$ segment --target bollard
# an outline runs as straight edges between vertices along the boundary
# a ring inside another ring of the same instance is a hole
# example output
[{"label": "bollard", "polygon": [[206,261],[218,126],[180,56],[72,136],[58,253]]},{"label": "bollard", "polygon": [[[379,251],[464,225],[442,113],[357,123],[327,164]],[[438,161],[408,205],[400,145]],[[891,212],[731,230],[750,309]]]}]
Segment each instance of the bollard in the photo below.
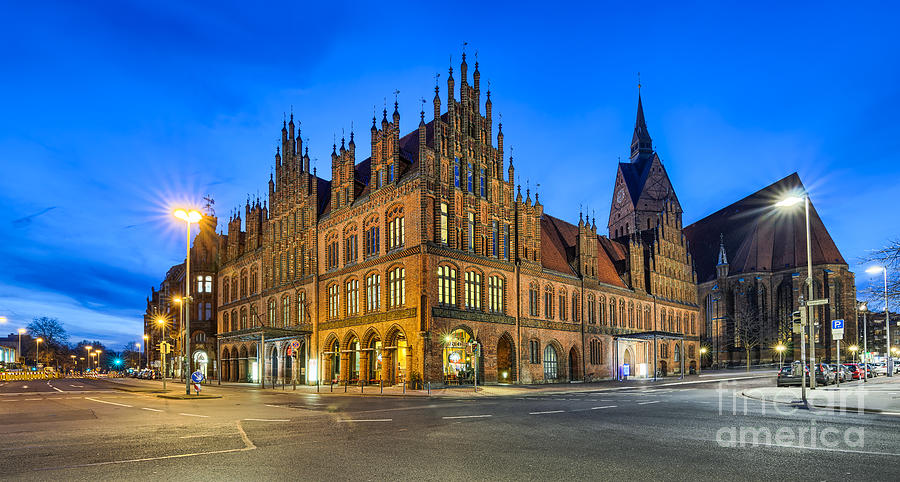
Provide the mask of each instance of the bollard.
[{"label": "bollard", "polygon": [[345,380],[344,386],[345,390],[344,388],[344,393],[347,393],[348,381]]},{"label": "bollard", "polygon": [[427,395],[430,396],[431,390],[431,385],[430,381],[428,382],[427,383]]},{"label": "bollard", "polygon": [[380,394],[383,394],[383,380],[379,380],[380,388]]},{"label": "bollard", "polygon": [[333,392],[333,379],[330,385],[330,392]]},{"label": "bollard", "polygon": [[402,393],[405,395],[406,391],[406,382],[404,381],[402,385],[403,389]]},{"label": "bollard", "polygon": [[360,389],[361,394],[363,394],[364,390],[364,385],[362,380],[359,381]]}]

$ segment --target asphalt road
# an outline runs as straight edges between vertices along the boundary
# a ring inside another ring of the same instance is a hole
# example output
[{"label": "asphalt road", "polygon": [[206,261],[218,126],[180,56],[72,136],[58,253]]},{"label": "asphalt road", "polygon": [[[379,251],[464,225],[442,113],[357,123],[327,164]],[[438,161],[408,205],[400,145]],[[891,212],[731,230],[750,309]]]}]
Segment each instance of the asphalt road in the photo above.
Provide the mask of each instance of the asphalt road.
[{"label": "asphalt road", "polygon": [[[111,382],[79,379],[36,382],[9,382],[0,387],[0,478],[35,480],[186,479],[196,480],[353,479],[499,480],[568,479],[780,480],[897,479],[900,468],[900,416],[812,410],[803,411],[740,397],[740,388],[775,383],[769,379],[720,384],[690,384],[580,392],[541,393],[528,396],[447,399],[299,394],[277,390],[230,389],[221,400],[166,400],[147,393],[129,393],[111,389]],[[788,448],[764,437],[765,428],[771,433],[794,434]],[[730,444],[744,429],[744,443]]]}]

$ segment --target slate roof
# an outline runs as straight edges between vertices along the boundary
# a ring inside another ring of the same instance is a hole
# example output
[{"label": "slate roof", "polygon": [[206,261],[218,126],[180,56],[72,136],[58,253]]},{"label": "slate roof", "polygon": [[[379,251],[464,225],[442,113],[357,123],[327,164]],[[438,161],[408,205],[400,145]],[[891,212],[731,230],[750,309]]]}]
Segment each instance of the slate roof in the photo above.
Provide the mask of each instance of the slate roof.
[{"label": "slate roof", "polygon": [[[729,275],[750,272],[762,272],[804,267],[807,263],[805,214],[802,204],[787,208],[778,208],[773,205],[788,195],[807,192],[796,172],[688,226],[683,231],[688,240],[700,283],[712,280],[716,277],[716,266],[720,244],[720,234],[724,235],[724,241],[729,267]],[[810,222],[813,264],[847,264],[834,242],[811,201],[810,206]]]},{"label": "slate roof", "polygon": [[631,197],[633,205],[636,205],[649,175],[652,161],[656,156],[656,152],[651,155],[653,156],[640,158],[634,162],[620,162],[619,166]]}]

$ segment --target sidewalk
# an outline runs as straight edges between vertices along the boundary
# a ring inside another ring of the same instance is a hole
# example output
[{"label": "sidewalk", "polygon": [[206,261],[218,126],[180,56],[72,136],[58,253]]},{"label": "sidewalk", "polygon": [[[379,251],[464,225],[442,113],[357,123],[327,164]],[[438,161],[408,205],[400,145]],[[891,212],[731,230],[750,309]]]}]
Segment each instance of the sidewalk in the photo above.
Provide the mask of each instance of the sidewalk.
[{"label": "sidewalk", "polygon": [[[479,385],[477,393],[472,386],[452,387],[436,387],[429,390],[404,390],[402,386],[386,386],[382,388],[376,385],[358,386],[328,385],[312,386],[302,385],[292,386],[279,384],[273,388],[270,383],[263,389],[256,384],[229,382],[218,383],[214,380],[204,383],[201,393],[205,395],[225,395],[236,390],[306,394],[354,396],[388,396],[460,398],[485,397],[520,396],[618,390],[679,385],[716,383],[726,380],[734,380],[772,377],[777,373],[773,370],[756,370],[749,372],[744,371],[722,370],[705,372],[700,376],[694,375],[686,376],[683,380],[678,377],[670,377],[660,378],[655,382],[650,379],[633,379],[626,381],[609,380],[586,383],[570,383],[523,385],[511,385],[499,384]],[[184,393],[183,382],[177,380],[167,380],[167,391],[163,393],[161,380],[141,380],[129,378],[116,378],[107,380],[118,385],[117,389],[140,393],[171,394]]]},{"label": "sidewalk", "polygon": [[[900,377],[880,377],[867,382],[855,381],[842,383],[840,387],[833,385],[812,390],[807,390],[807,399],[810,405],[817,408],[833,410],[896,414],[900,416]],[[754,399],[789,405],[797,404],[801,399],[801,387],[766,387],[746,389],[742,391],[742,395]]]}]

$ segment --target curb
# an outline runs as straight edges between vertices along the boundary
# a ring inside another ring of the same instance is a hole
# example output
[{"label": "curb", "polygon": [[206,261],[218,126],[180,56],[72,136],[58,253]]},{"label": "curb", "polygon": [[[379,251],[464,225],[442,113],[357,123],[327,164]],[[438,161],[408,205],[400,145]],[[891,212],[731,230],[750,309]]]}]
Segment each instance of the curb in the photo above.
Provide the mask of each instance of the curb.
[{"label": "curb", "polygon": [[[842,408],[829,405],[818,404],[813,401],[808,400],[808,406],[811,408],[815,408],[834,412],[838,412],[878,414],[900,415],[900,412],[885,410],[868,408],[850,407],[846,407]],[[795,400],[790,402],[786,402],[749,395],[746,392],[742,391],[740,396],[754,400],[792,406],[801,401]]]},{"label": "curb", "polygon": [[166,399],[179,400],[186,400],[209,399],[220,399],[224,397],[221,395],[202,395],[172,394],[158,394],[157,397]]}]

